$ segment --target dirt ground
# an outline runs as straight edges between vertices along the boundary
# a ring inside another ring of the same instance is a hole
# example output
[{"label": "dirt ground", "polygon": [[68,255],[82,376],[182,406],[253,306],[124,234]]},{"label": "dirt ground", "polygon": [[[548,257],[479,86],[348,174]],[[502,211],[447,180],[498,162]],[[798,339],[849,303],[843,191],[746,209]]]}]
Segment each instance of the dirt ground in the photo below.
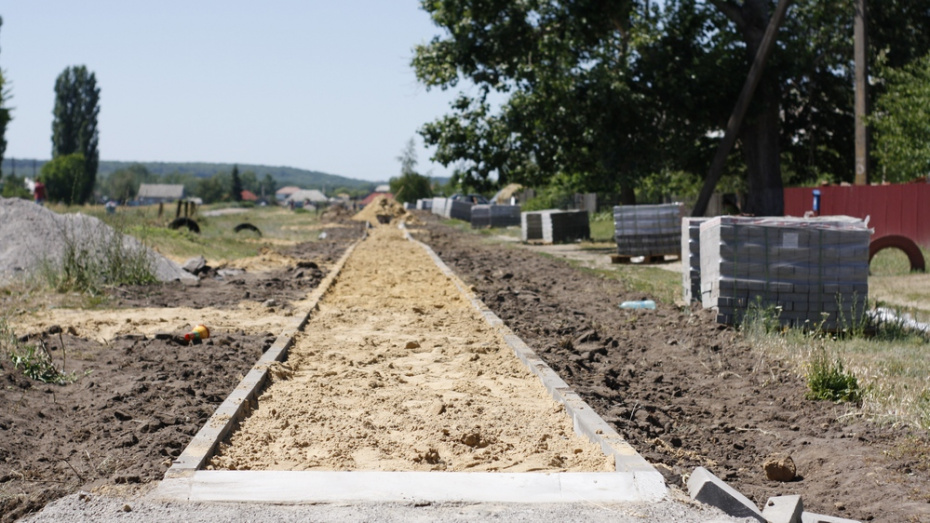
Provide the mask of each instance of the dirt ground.
[{"label": "dirt ground", "polygon": [[[418,234],[520,336],[648,460],[658,466],[671,485],[682,486],[687,474],[699,465],[709,469],[758,504],[775,495],[801,494],[807,511],[855,519],[885,521],[930,521],[930,465],[926,433],[900,428],[876,426],[857,417],[855,407],[804,400],[805,383],[796,370],[749,347],[733,329],[716,324],[711,313],[659,302],[657,310],[622,310],[616,306],[622,301],[650,297],[625,289],[621,283],[572,268],[562,260],[545,257],[519,247],[460,233],[430,217],[420,217],[428,224]],[[761,466],[769,454],[790,453],[801,477],[790,483],[768,481]]]},{"label": "dirt ground", "polygon": [[[769,495],[802,494],[807,510],[855,519],[885,521],[930,521],[930,460],[926,435],[908,429],[874,426],[857,417],[854,407],[804,400],[804,383],[796,371],[746,345],[736,331],[715,324],[710,313],[660,302],[657,310],[619,310],[621,300],[646,298],[617,282],[577,270],[565,262],[445,227],[429,215],[419,214],[424,227],[419,234],[485,302],[674,485],[681,485],[685,475],[701,464],[761,505]],[[48,386],[27,380],[1,360],[0,427],[0,521],[12,521],[58,497],[81,488],[117,488],[156,480],[273,338],[258,330],[226,329],[206,345],[189,347],[164,339],[122,333],[102,344],[80,326],[61,323],[62,335],[50,324],[35,334],[60,358],[62,342],[67,352],[68,370],[92,371],[71,386]],[[299,307],[299,299],[320,281],[309,261],[323,273],[350,241],[346,239],[327,238],[328,248],[316,241],[286,255],[300,262],[271,273],[223,277],[209,272],[196,287],[169,285],[115,291],[112,299],[122,307],[217,309],[233,313],[249,302],[262,304],[273,298],[283,310]],[[788,484],[765,480],[761,462],[773,452],[791,453],[801,478]]]},{"label": "dirt ground", "polygon": [[[361,233],[362,224],[329,228],[327,238],[290,247],[274,257],[280,261],[274,270],[220,276],[214,268],[206,270],[197,284],[169,283],[150,286],[115,288],[101,310],[83,311],[52,309],[13,319],[17,334],[27,335],[29,344],[45,344],[57,364],[65,363],[67,372],[75,372],[79,379],[69,386],[49,385],[23,378],[6,357],[0,358],[0,401],[4,406],[0,411],[0,521],[9,522],[42,508],[48,502],[80,489],[129,487],[158,480],[207,419],[278,335],[273,318],[299,308],[301,299],[317,286],[328,268]],[[205,344],[189,346],[177,338],[194,324],[204,322],[214,330]]]}]

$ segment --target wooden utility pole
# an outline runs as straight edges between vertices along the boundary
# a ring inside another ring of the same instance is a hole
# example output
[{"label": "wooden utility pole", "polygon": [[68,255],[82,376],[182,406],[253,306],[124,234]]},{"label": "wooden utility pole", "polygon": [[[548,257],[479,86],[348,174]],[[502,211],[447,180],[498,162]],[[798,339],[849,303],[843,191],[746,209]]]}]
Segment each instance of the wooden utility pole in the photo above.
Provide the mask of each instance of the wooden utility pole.
[{"label": "wooden utility pole", "polygon": [[868,181],[868,140],[866,123],[865,119],[868,113],[867,98],[868,67],[867,60],[867,33],[866,0],[856,0],[855,5],[854,38],[855,86],[855,185],[866,185]]},{"label": "wooden utility pole", "polygon": [[726,159],[734,144],[755,90],[762,75],[767,60],[776,38],[777,31],[792,0],[780,0],[770,20],[763,38],[735,107],[728,122],[723,140],[719,146],[710,168],[706,179],[692,213],[696,218],[704,215],[714,190],[721,176]]}]

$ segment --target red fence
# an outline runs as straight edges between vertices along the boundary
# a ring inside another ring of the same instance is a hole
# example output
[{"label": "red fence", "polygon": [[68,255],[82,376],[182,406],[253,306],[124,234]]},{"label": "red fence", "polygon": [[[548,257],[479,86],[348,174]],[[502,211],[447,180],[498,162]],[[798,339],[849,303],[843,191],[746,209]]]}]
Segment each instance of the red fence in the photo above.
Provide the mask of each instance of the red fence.
[{"label": "red fence", "polygon": [[906,184],[871,186],[827,186],[812,188],[788,188],[784,190],[785,214],[789,216],[802,216],[813,208],[813,193],[815,189],[820,191],[820,215],[846,215],[861,218],[870,217],[869,226],[875,230],[872,240],[889,235],[899,235],[907,237],[926,247],[930,247],[930,183],[910,183]]}]

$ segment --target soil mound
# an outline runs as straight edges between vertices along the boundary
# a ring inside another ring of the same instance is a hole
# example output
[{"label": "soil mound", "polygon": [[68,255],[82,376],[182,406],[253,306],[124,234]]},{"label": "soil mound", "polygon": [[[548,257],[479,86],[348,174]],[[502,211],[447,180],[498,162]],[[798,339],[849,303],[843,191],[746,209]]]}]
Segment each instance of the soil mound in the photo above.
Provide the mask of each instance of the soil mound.
[{"label": "soil mound", "polygon": [[408,213],[401,204],[392,198],[380,195],[374,199],[352,218],[355,220],[362,221],[366,221],[374,225],[381,223],[388,223]]},{"label": "soil mound", "polygon": [[0,283],[33,273],[45,262],[57,264],[70,248],[74,254],[103,257],[115,247],[126,253],[144,248],[151,260],[155,276],[161,281],[183,280],[195,278],[172,261],[147,248],[135,239],[119,233],[98,219],[82,214],[59,214],[26,200],[0,198],[0,245],[4,246],[0,252]]}]

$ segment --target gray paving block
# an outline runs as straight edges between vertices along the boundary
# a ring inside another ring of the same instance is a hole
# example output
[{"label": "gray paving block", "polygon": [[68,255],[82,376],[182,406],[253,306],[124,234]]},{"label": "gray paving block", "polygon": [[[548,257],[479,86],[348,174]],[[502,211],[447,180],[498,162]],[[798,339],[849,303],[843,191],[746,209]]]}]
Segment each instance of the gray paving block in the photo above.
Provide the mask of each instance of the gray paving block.
[{"label": "gray paving block", "polygon": [[766,519],[753,502],[718,478],[703,467],[697,467],[692,473],[688,481],[688,491],[692,499],[717,507],[725,513],[733,517],[753,518],[761,522],[765,523]]},{"label": "gray paving block", "polygon": [[807,512],[803,512],[801,516],[801,523],[861,523],[861,521],[849,519],[818,514]]},{"label": "gray paving block", "polygon": [[762,514],[769,523],[799,523],[802,521],[801,516],[803,512],[803,504],[800,495],[770,497],[763,508]]}]

